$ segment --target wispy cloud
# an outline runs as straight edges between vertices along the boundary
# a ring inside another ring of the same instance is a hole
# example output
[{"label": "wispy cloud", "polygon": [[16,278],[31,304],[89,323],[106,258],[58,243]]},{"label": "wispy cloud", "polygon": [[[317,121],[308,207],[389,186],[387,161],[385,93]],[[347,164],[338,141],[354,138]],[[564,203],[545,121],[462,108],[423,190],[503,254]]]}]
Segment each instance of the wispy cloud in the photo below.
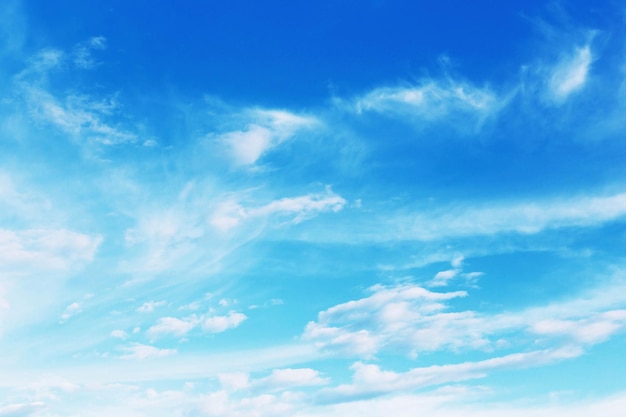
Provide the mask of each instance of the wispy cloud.
[{"label": "wispy cloud", "polygon": [[490,371],[514,368],[520,368],[543,365],[556,361],[577,357],[583,352],[578,348],[561,348],[556,350],[530,352],[513,354],[481,361],[447,365],[439,365],[423,368],[415,368],[403,373],[381,370],[378,365],[358,362],[351,366],[354,372],[352,384],[341,385],[321,392],[320,397],[327,401],[340,401],[346,398],[361,398],[365,395],[370,396],[380,395],[386,393],[399,392],[471,379],[482,378]]},{"label": "wispy cloud", "polygon": [[434,122],[453,119],[458,124],[457,128],[461,131],[471,130],[467,127],[477,128],[489,117],[495,114],[507,101],[507,97],[501,97],[496,93],[488,88],[480,88],[466,82],[450,79],[441,80],[423,79],[415,85],[377,88],[355,99],[353,103],[353,108],[356,113],[365,115],[369,112],[374,112],[402,118],[410,122]]},{"label": "wispy cloud", "polygon": [[138,252],[135,259],[126,262],[126,268],[156,272],[187,264],[201,257],[206,264],[217,262],[233,248],[258,237],[272,226],[296,224],[314,218],[323,213],[333,213],[342,210],[346,201],[328,187],[322,192],[282,198],[263,202],[251,192],[246,191],[227,193],[207,193],[200,186],[185,194],[185,198],[177,197],[156,206],[152,203],[144,209],[135,209],[136,224],[125,231],[125,240],[129,248]]},{"label": "wispy cloud", "polygon": [[83,69],[90,69],[95,67],[97,63],[92,54],[92,51],[97,50],[101,50],[106,48],[106,38],[102,36],[91,37],[88,41],[78,44],[73,51],[73,61],[76,66]]},{"label": "wispy cloud", "polygon": [[45,403],[41,402],[34,402],[30,403],[22,403],[12,404],[0,406],[0,416],[5,417],[26,417],[30,416],[39,411],[45,407]]},{"label": "wispy cloud", "polygon": [[[626,193],[620,193],[611,195],[585,195],[517,201],[494,200],[482,204],[469,202],[441,204],[435,209],[414,207],[404,207],[395,211],[373,216],[369,213],[356,232],[354,230],[349,234],[350,240],[369,241],[407,240],[432,241],[475,236],[491,236],[507,234],[534,235],[545,231],[576,227],[594,227],[621,219],[626,213]],[[320,239],[343,241],[348,235],[339,223],[333,230],[327,230]],[[356,211],[354,215],[358,218],[363,214]]]},{"label": "wispy cloud", "polygon": [[516,417],[521,417],[530,415],[542,417],[584,417],[590,415],[600,415],[610,417],[619,417],[622,409],[626,404],[626,395],[621,392],[611,396],[582,399],[569,398],[563,401],[551,401],[550,403],[531,401],[521,404],[513,404],[509,402],[489,401],[488,396],[488,388],[481,389],[458,386],[449,386],[423,394],[400,394],[384,397],[359,399],[354,401],[312,408],[301,413],[302,417],[377,416],[389,413],[399,417],[412,417],[417,409],[432,417],[498,417],[504,415]]},{"label": "wispy cloud", "polygon": [[247,120],[247,126],[241,130],[231,131],[218,136],[217,140],[223,143],[229,151],[235,165],[244,166],[254,165],[262,156],[273,148],[290,139],[300,132],[314,127],[320,124],[319,120],[313,117],[297,115],[287,111],[279,110],[252,109],[244,112],[243,118]]},{"label": "wispy cloud", "polygon": [[549,84],[551,95],[554,101],[558,103],[562,102],[568,98],[571,94],[583,88],[586,82],[592,61],[592,55],[590,45],[585,46],[577,49],[569,56],[565,58],[555,66],[550,73]]},{"label": "wispy cloud", "polygon": [[55,74],[70,71],[65,65],[71,58],[79,70],[94,67],[95,63],[90,54],[91,50],[104,48],[105,40],[100,36],[76,47],[73,55],[59,49],[48,49],[40,51],[31,61],[25,69],[14,77],[15,90],[12,92],[16,100],[23,103],[25,112],[38,123],[47,123],[82,144],[109,145],[118,145],[138,142],[138,135],[127,128],[121,127],[117,121],[121,119],[115,94],[101,98],[96,98],[73,91],[60,93],[54,85]]}]

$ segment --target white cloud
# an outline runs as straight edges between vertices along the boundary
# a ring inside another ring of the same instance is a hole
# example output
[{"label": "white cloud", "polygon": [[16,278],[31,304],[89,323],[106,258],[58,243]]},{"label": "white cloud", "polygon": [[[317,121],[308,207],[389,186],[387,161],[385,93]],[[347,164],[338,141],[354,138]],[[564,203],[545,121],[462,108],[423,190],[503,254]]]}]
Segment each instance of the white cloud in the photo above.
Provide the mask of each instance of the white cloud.
[{"label": "white cloud", "polygon": [[[433,350],[452,343],[462,343],[460,339],[454,342],[445,338],[441,335],[416,335],[407,339],[407,333],[411,333],[420,323],[431,322],[433,315],[446,307],[440,302],[450,299],[467,296],[465,292],[461,291],[445,293],[436,293],[414,285],[405,285],[393,287],[376,286],[370,288],[371,296],[358,300],[337,305],[319,313],[317,322],[309,322],[302,337],[306,340],[312,340],[321,349],[337,350],[349,355],[370,356],[389,343],[402,343],[403,338],[410,344],[409,340],[413,340],[423,349]],[[472,319],[471,315],[466,315],[465,320],[467,325]]]},{"label": "white cloud", "polygon": [[218,375],[219,382],[224,389],[230,391],[234,391],[246,388],[250,385],[249,374],[241,372],[235,373],[222,373]]},{"label": "white cloud", "polygon": [[464,257],[462,256],[456,256],[451,262],[451,266],[454,268],[461,268],[462,264],[463,266]]},{"label": "white cloud", "polygon": [[88,41],[78,44],[73,51],[73,61],[76,66],[83,69],[90,69],[95,67],[97,63],[92,55],[92,50],[101,50],[106,48],[106,38],[102,36],[91,37]]},{"label": "white cloud", "polygon": [[96,251],[102,240],[101,236],[92,236],[62,229],[29,229],[18,231],[0,229],[0,270],[8,271],[31,270],[43,270],[47,269],[58,270],[65,270],[92,261]]},{"label": "white cloud", "polygon": [[549,85],[552,96],[555,101],[560,102],[564,100],[574,92],[582,88],[586,82],[590,66],[592,62],[592,55],[589,45],[576,49],[572,55],[564,59],[555,66],[550,75]]},{"label": "white cloud", "polygon": [[118,128],[109,124],[104,120],[115,104],[113,100],[101,102],[93,100],[85,96],[70,95],[60,100],[45,90],[32,86],[25,86],[23,93],[28,105],[31,116],[38,120],[48,122],[62,131],[75,137],[80,138],[96,143],[106,145],[115,145],[136,142],[138,138],[136,134]]},{"label": "white cloud", "polygon": [[137,312],[144,313],[148,313],[152,312],[158,307],[164,306],[167,303],[164,301],[146,301],[148,302],[144,302],[141,306],[136,309]]},{"label": "white cloud", "polygon": [[40,410],[45,407],[45,403],[41,402],[34,402],[30,403],[12,404],[0,406],[0,417],[27,417],[32,415]]},{"label": "white cloud", "polygon": [[[51,70],[61,71],[66,70],[67,54],[62,51],[52,49],[42,51],[32,60],[29,66],[15,77],[15,94],[26,107],[25,113],[36,121],[48,123],[63,132],[78,140],[81,144],[92,143],[107,145],[115,145],[138,142],[138,135],[112,122],[113,116],[120,116],[118,106],[115,95],[101,99],[95,99],[84,94],[76,93],[71,93],[64,95],[58,95],[51,92],[49,75]],[[104,48],[104,38],[97,37],[75,47],[73,58],[75,65],[80,68],[91,68],[97,64],[91,56],[91,50]]]},{"label": "white cloud", "polygon": [[152,340],[169,335],[176,337],[182,337],[198,326],[210,333],[220,333],[237,327],[248,318],[245,314],[234,311],[230,311],[227,315],[205,314],[199,316],[195,314],[181,319],[173,317],[165,317],[161,318],[145,332]]},{"label": "white cloud", "polygon": [[330,379],[321,377],[319,372],[310,368],[288,368],[284,369],[276,369],[267,377],[254,381],[252,385],[258,388],[270,390],[282,390],[296,387],[315,386],[323,385],[329,383]]},{"label": "white cloud", "polygon": [[623,392],[600,398],[573,398],[566,401],[551,401],[526,399],[522,402],[497,402],[492,400],[478,390],[452,386],[421,394],[398,394],[385,397],[367,398],[324,406],[311,407],[296,414],[297,417],[376,417],[386,415],[392,415],[396,417],[414,417],[417,409],[423,415],[434,417],[499,417],[503,416],[518,417],[586,417],[590,416],[621,417],[626,406],[626,396]]},{"label": "white cloud", "polygon": [[125,331],[121,330],[117,329],[119,330],[113,330],[110,334],[111,337],[125,340],[128,336],[128,335]]},{"label": "white cloud", "polygon": [[593,314],[589,317],[575,320],[559,319],[547,319],[539,321],[531,325],[531,331],[539,335],[552,336],[562,336],[571,338],[579,343],[588,344],[595,344],[600,343],[606,340],[611,336],[626,327],[626,310],[612,310],[610,311]]},{"label": "white cloud", "polygon": [[291,198],[285,198],[271,202],[267,205],[254,209],[250,210],[250,216],[267,216],[275,214],[280,215],[287,215],[296,214],[292,221],[298,223],[306,219],[313,217],[319,213],[328,211],[337,212],[341,210],[345,205],[346,201],[340,196],[333,193],[331,189],[327,186],[326,193],[312,194]]},{"label": "white cloud", "polygon": [[270,392],[286,390],[301,387],[306,387],[324,385],[331,381],[327,378],[323,378],[318,371],[310,368],[286,368],[282,369],[274,369],[271,374],[263,378],[251,379],[249,374],[240,372],[236,373],[231,373],[219,374],[218,378],[222,387],[226,390],[230,392],[238,391],[244,389],[255,392],[271,391]]},{"label": "white cloud", "polygon": [[123,359],[135,359],[139,360],[155,358],[173,355],[177,352],[175,349],[164,349],[153,346],[138,343],[134,343],[119,349],[126,354],[119,356]]},{"label": "white cloud", "polygon": [[218,205],[212,214],[209,222],[214,228],[220,231],[225,232],[240,225],[247,216],[246,210],[236,202],[231,200],[227,200]]},{"label": "white cloud", "polygon": [[451,266],[455,269],[450,269],[438,272],[426,285],[430,287],[444,287],[448,285],[450,281],[458,277],[463,278],[466,284],[474,285],[477,278],[484,274],[480,272],[475,272],[463,273],[462,268],[464,257],[462,256],[456,256],[451,262]]},{"label": "white cloud", "polygon": [[230,329],[238,327],[242,323],[247,319],[246,315],[242,313],[232,311],[227,314],[229,315],[222,316],[218,315],[214,316],[210,316],[203,319],[201,325],[202,329],[211,333],[220,333]]},{"label": "white cloud", "polygon": [[441,271],[436,274],[433,279],[428,285],[435,287],[440,286],[444,286],[448,285],[448,282],[458,275],[460,271],[459,269],[454,269],[450,270]]},{"label": "white cloud", "polygon": [[14,179],[7,173],[0,171],[0,215],[5,213],[11,216],[27,220],[39,219],[42,215],[49,215],[52,204],[48,199],[30,190],[26,191],[29,188],[22,184],[16,183]]},{"label": "white cloud", "polygon": [[549,230],[572,227],[591,227],[623,218],[626,214],[626,192],[603,196],[585,195],[529,201],[492,201],[487,205],[462,204],[443,206],[435,210],[424,211],[414,210],[409,215],[405,214],[411,208],[403,208],[402,213],[396,215],[388,213],[375,219],[369,218],[361,224],[360,232],[352,225],[349,234],[339,225],[333,230],[325,232],[324,239],[345,241],[348,236],[351,242],[369,240],[375,241],[406,240],[432,241],[460,237],[493,235],[511,233],[527,235],[540,233]]},{"label": "white cloud", "polygon": [[470,119],[458,123],[458,128],[475,127],[483,122],[488,117],[498,111],[505,101],[487,88],[479,88],[467,83],[453,80],[439,81],[424,79],[418,85],[403,87],[386,87],[376,89],[354,100],[354,109],[358,114],[370,111],[403,117],[408,120],[432,122],[450,118],[463,117]]},{"label": "white cloud", "polygon": [[553,200],[505,205],[492,204],[490,208],[468,208],[461,213],[452,211],[447,214],[435,219],[434,228],[419,219],[415,225],[418,233],[434,238],[438,235],[442,237],[513,232],[528,234],[537,233],[546,229],[579,226],[588,226],[614,220],[626,215],[626,193],[609,196],[587,197],[583,196],[564,200]]},{"label": "white cloud", "polygon": [[403,373],[381,370],[378,365],[357,362],[352,367],[354,372],[351,384],[341,385],[321,392],[320,395],[327,400],[332,399],[337,401],[345,397],[361,397],[365,394],[372,395],[404,391],[483,377],[490,371],[515,368],[523,368],[542,365],[561,360],[574,358],[582,354],[582,349],[566,347],[554,350],[546,350],[512,354],[476,362],[467,362],[459,364],[437,365],[421,368],[415,368]]},{"label": "white cloud", "polygon": [[61,318],[61,322],[65,321],[74,316],[82,312],[82,308],[81,304],[77,302],[72,303],[66,307],[65,311],[62,315]]},{"label": "white cloud", "polygon": [[290,223],[296,224],[314,217],[321,213],[328,212],[337,212],[343,209],[346,203],[346,200],[332,191],[330,187],[326,187],[325,191],[321,193],[309,194],[296,197],[288,197],[273,201],[265,205],[254,207],[245,207],[231,200],[228,200],[218,206],[210,218],[210,223],[217,229],[221,231],[227,231],[240,225],[247,221],[270,218],[274,216],[278,218],[283,218],[288,217]]},{"label": "white cloud", "polygon": [[269,150],[290,139],[300,131],[311,128],[320,123],[316,118],[301,116],[284,111],[255,109],[245,112],[245,117],[250,121],[245,129],[226,133],[220,136],[219,140],[227,146],[236,165],[247,166],[254,164]]},{"label": "white cloud", "polygon": [[154,339],[166,335],[172,335],[178,337],[182,336],[186,334],[195,327],[196,323],[192,320],[183,320],[171,317],[165,317],[158,320],[156,324],[150,327],[147,331],[148,336]]},{"label": "white cloud", "polygon": [[512,343],[524,346],[529,343],[546,343],[553,346],[567,345],[584,347],[603,342],[613,335],[626,329],[626,301],[617,295],[626,290],[623,277],[618,274],[614,282],[588,292],[568,301],[495,314],[483,314],[472,311],[452,311],[446,301],[465,296],[465,292],[436,293],[410,284],[393,287],[377,286],[370,288],[371,296],[337,305],[319,313],[317,322],[308,323],[302,336],[304,340],[312,341],[318,349],[350,356],[372,357],[381,350],[403,350],[411,355],[445,349],[456,351],[463,349],[490,351]]}]

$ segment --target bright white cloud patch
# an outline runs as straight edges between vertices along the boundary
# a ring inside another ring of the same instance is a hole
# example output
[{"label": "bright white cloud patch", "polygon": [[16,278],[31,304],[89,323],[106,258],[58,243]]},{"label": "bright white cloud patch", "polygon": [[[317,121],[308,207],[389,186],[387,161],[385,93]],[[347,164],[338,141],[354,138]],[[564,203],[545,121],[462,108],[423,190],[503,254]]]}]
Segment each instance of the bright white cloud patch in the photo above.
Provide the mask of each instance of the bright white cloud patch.
[{"label": "bright white cloud patch", "polygon": [[30,229],[17,231],[0,229],[0,268],[6,272],[14,271],[19,273],[20,270],[64,270],[92,261],[98,247],[102,241],[102,236],[93,236],[62,229]]},{"label": "bright white cloud patch", "polygon": [[127,346],[121,347],[120,351],[125,352],[120,356],[122,359],[137,360],[141,360],[162,357],[172,355],[176,353],[176,349],[170,349],[160,348],[153,346],[138,343],[134,343]]},{"label": "bright white cloud patch", "polygon": [[257,109],[248,111],[246,115],[250,122],[244,130],[234,131],[224,134],[220,138],[230,150],[234,163],[243,166],[252,165],[268,151],[272,148],[291,138],[301,131],[313,127],[320,123],[315,118],[293,114],[286,111]]},{"label": "bright white cloud patch", "polygon": [[220,333],[230,329],[238,327],[242,323],[247,319],[246,315],[242,313],[230,311],[227,315],[219,315],[206,317],[201,323],[202,329],[207,331],[211,333]]},{"label": "bright white cloud patch", "polygon": [[[415,285],[405,285],[393,287],[375,286],[369,290],[372,294],[368,297],[337,305],[319,313],[318,322],[308,322],[302,338],[314,342],[318,348],[342,355],[362,357],[371,357],[380,351],[401,349],[411,355],[417,355],[421,352],[472,350],[490,351],[514,343],[527,343],[527,335],[533,335],[535,343],[541,340],[561,346],[588,346],[603,342],[626,328],[626,316],[623,309],[626,304],[625,298],[604,293],[624,291],[623,277],[618,277],[616,283],[595,290],[576,299],[551,305],[495,314],[483,314],[469,310],[453,311],[448,304],[456,298],[468,296],[466,292],[432,292]],[[512,340],[510,334],[516,334],[516,340]]]},{"label": "bright white cloud patch", "polygon": [[194,322],[187,320],[183,320],[172,317],[165,317],[158,320],[158,322],[147,330],[147,334],[152,338],[157,338],[161,336],[168,335],[179,337],[184,335],[196,326]]},{"label": "bright white cloud patch", "polygon": [[563,101],[572,93],[582,88],[587,80],[588,75],[592,60],[592,55],[589,45],[576,50],[572,55],[559,63],[554,69],[550,77],[549,85],[553,96],[556,101]]},{"label": "bright white cloud patch", "polygon": [[136,312],[146,313],[150,313],[154,311],[157,308],[165,305],[167,303],[164,301],[147,301],[137,308]]}]

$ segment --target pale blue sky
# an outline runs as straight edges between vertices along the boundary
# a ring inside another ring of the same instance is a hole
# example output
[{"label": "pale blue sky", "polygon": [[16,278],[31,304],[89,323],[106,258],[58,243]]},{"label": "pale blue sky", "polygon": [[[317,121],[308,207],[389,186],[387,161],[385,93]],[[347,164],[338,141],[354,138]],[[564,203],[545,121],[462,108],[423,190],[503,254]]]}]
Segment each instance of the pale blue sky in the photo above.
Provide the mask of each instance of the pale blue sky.
[{"label": "pale blue sky", "polygon": [[456,416],[618,417],[626,407],[625,361],[626,297],[626,144],[625,8],[617,2],[554,1],[466,2],[382,1],[188,1],[183,5],[170,2],[5,0],[0,7],[0,372],[0,417],[170,417]]}]

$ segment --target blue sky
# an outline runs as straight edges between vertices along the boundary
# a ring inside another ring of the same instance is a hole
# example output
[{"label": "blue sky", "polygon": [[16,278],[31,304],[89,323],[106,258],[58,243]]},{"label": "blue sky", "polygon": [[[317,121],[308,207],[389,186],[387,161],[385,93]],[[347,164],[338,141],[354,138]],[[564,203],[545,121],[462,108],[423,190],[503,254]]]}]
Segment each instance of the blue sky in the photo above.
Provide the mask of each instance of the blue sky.
[{"label": "blue sky", "polygon": [[626,342],[626,144],[625,8],[618,2],[546,1],[468,2],[382,1],[189,1],[182,5],[169,2],[5,0],[0,7],[0,398],[0,417],[123,416],[237,417],[402,416],[620,416],[626,406],[624,346]]}]

